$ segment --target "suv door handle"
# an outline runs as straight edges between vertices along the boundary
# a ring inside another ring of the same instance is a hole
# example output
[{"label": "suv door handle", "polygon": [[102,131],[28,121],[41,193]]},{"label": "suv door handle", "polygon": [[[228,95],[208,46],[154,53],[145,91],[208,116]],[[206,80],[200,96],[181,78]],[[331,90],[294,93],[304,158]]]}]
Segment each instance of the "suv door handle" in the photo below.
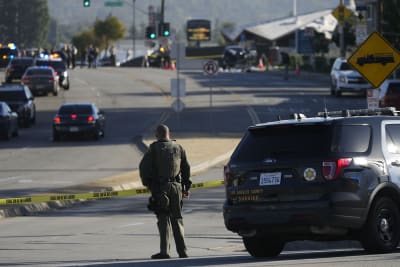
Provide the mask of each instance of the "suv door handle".
[{"label": "suv door handle", "polygon": [[398,160],[391,162],[392,167],[393,166],[400,167],[400,161]]}]

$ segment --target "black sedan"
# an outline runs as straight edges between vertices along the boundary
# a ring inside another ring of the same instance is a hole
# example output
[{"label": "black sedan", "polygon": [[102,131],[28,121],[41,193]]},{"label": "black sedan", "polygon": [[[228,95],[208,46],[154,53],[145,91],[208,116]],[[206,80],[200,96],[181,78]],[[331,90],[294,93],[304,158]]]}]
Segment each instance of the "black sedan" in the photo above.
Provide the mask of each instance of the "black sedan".
[{"label": "black sedan", "polygon": [[4,102],[0,101],[0,136],[8,140],[9,139],[13,136],[18,136],[18,116],[16,112],[13,112],[6,102]]},{"label": "black sedan", "polygon": [[36,106],[34,97],[29,89],[26,85],[14,84],[6,84],[0,86],[0,101],[6,102],[11,109],[18,114],[19,125],[25,127],[29,127],[36,122]]},{"label": "black sedan", "polygon": [[12,59],[11,59],[5,70],[5,79],[6,83],[10,83],[14,80],[20,80],[28,67],[32,66],[35,60],[31,57],[17,57]]},{"label": "black sedan", "polygon": [[93,103],[64,103],[59,109],[53,120],[53,141],[59,141],[63,136],[78,135],[82,135],[91,137],[97,141],[100,137],[104,137],[104,131],[105,119],[104,112],[98,109],[98,107]]}]

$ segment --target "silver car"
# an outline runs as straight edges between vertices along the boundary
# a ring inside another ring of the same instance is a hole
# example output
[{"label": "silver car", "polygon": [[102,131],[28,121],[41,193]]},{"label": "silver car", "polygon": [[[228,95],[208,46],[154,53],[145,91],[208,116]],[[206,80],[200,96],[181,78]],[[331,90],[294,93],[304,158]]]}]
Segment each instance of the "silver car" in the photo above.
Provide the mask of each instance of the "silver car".
[{"label": "silver car", "polygon": [[55,72],[53,68],[46,66],[32,66],[27,69],[24,74],[22,78],[22,83],[28,86],[33,94],[46,94],[51,93],[55,96],[57,96],[59,91],[59,84],[58,77]]}]

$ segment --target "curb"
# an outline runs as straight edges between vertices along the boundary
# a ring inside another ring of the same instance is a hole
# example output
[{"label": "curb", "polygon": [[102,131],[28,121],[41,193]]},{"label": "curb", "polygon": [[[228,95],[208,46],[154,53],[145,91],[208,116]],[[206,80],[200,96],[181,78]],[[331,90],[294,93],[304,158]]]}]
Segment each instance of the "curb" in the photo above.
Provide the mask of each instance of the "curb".
[{"label": "curb", "polygon": [[[136,170],[100,179],[92,182],[56,189],[57,194],[68,194],[86,192],[97,192],[114,191],[135,189],[143,187],[139,176],[139,172],[136,168]],[[23,216],[31,216],[41,212],[44,212],[58,209],[71,207],[91,200],[80,199],[78,200],[61,200],[57,201],[31,204],[23,204],[15,206],[10,206],[0,207],[0,218]],[[204,162],[203,162],[192,167],[192,176],[194,176],[205,171],[211,167],[223,162],[229,158],[233,151],[233,150]],[[143,136],[138,136],[134,138],[134,143],[141,152],[149,146],[143,141]],[[48,194],[55,193],[53,192],[49,192]]]}]

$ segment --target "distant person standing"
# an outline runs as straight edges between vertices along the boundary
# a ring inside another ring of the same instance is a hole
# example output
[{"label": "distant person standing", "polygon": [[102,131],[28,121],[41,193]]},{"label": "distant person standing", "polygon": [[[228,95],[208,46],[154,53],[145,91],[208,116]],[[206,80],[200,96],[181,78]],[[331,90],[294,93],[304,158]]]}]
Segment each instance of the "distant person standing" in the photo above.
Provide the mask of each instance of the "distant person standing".
[{"label": "distant person standing", "polygon": [[86,63],[87,49],[83,48],[81,50],[81,62],[80,67],[82,68],[84,67]]},{"label": "distant person standing", "polygon": [[93,67],[94,55],[94,50],[93,45],[90,45],[88,48],[87,52],[88,62],[88,68],[92,68]]},{"label": "distant person standing", "polygon": [[169,128],[165,125],[159,125],[156,130],[156,134],[157,141],[153,142],[143,157],[139,165],[140,175],[143,185],[150,189],[152,195],[150,199],[148,208],[156,213],[158,221],[157,224],[160,236],[160,252],[151,256],[152,259],[169,259],[171,228],[175,240],[176,248],[180,258],[188,258],[184,237],[184,228],[182,214],[182,198],[189,198],[189,190],[191,186],[190,175],[190,166],[187,160],[185,151],[181,145],[170,139]]}]

